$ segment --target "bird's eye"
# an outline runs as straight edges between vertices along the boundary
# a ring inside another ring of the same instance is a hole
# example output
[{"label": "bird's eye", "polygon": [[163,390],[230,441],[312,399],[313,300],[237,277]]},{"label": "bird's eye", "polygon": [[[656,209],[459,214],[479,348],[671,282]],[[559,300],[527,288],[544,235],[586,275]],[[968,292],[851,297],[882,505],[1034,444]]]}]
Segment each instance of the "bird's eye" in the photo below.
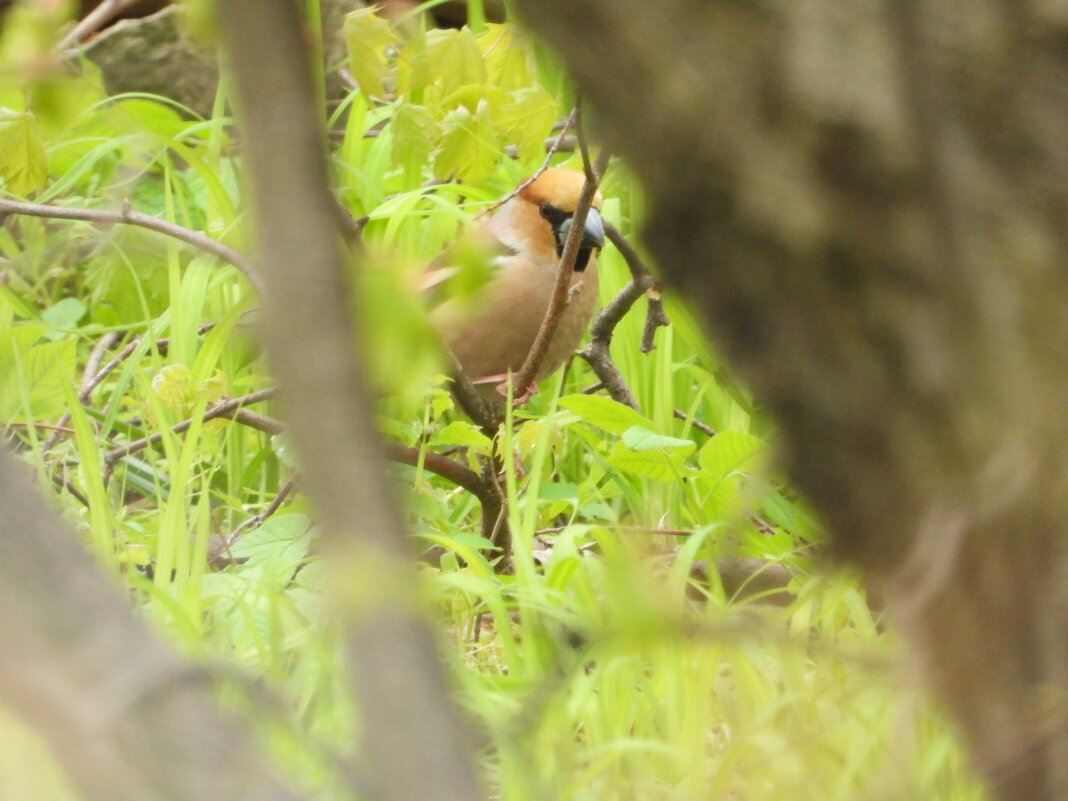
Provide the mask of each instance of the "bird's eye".
[{"label": "bird's eye", "polygon": [[551,219],[555,215],[556,209],[551,203],[547,202],[540,203],[540,212],[542,217],[546,219]]}]

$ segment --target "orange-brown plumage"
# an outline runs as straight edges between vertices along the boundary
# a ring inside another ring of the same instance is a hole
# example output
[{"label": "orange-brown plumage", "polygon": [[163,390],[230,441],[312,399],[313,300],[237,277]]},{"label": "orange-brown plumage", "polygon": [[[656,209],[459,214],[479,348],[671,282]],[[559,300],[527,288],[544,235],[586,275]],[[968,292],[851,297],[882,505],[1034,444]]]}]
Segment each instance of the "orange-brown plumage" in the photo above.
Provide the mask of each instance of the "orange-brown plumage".
[{"label": "orange-brown plumage", "polygon": [[[549,169],[507,202],[491,218],[484,229],[496,243],[501,254],[494,259],[494,272],[472,303],[450,298],[432,312],[431,318],[443,341],[472,380],[486,384],[491,392],[505,374],[518,372],[531,348],[548,306],[558,272],[560,249],[583,186],[583,174],[571,170]],[[584,233],[583,248],[571,278],[569,301],[537,375],[539,381],[561,367],[579,343],[598,303],[597,263],[594,253],[603,243],[599,195],[595,198]]]}]

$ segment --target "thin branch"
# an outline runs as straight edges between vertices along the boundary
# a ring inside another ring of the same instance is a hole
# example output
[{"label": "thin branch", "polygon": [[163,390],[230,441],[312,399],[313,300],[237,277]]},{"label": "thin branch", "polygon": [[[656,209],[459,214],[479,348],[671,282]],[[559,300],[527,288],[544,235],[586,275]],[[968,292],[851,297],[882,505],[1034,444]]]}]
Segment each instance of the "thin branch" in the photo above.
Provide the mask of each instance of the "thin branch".
[{"label": "thin branch", "polygon": [[[234,417],[243,406],[251,405],[271,398],[276,392],[275,388],[269,388],[243,396],[216,403],[206,410],[201,419],[203,423],[219,418]],[[131,442],[124,446],[108,451],[104,457],[105,468],[108,475],[118,460],[158,443],[163,437],[163,432],[158,432]],[[171,432],[177,434],[183,433],[193,424],[193,419],[189,418],[171,427]]]},{"label": "thin branch", "polygon": [[286,425],[278,419],[254,412],[246,408],[238,408],[230,418],[235,422],[263,432],[273,436],[280,434],[286,429]]},{"label": "thin branch", "polygon": [[228,262],[244,274],[258,293],[263,288],[251,262],[236,250],[203,234],[165,220],[133,210],[128,201],[124,201],[121,211],[61,207],[0,199],[0,215],[15,214],[47,218],[83,221],[98,224],[129,224],[155,231],[179,240]]},{"label": "thin branch", "polygon": [[53,483],[59,487],[65,490],[80,503],[87,508],[90,506],[88,499],[79,491],[69,479],[57,474],[53,474],[50,478]]},{"label": "thin branch", "polygon": [[637,402],[622,375],[612,360],[609,348],[615,328],[643,294],[650,295],[650,308],[648,312],[642,343],[642,351],[647,352],[652,349],[652,336],[656,328],[669,322],[661,307],[653,302],[659,299],[659,282],[651,274],[636,250],[614,225],[605,219],[604,224],[606,237],[617,247],[630,269],[632,280],[600,311],[591,328],[590,343],[578,353],[587,362],[615,400],[638,410]]},{"label": "thin branch", "polygon": [[575,122],[576,134],[576,138],[583,164],[583,170],[588,182],[595,180],[599,183],[600,179],[598,178],[590,157],[589,148],[585,133],[585,127],[581,118],[581,111],[577,102],[576,105],[576,117]]},{"label": "thin branch", "polygon": [[569,287],[584,231],[585,220],[609,161],[610,154],[606,147],[599,154],[591,176],[586,179],[572,218],[572,223],[562,252],[555,286],[543,321],[529,353],[514,379],[517,395],[515,403],[524,402],[529,395],[541,364],[569,299]]},{"label": "thin branch", "polygon": [[76,46],[105,26],[125,10],[137,4],[140,0],[103,0],[98,6],[87,14],[58,44],[57,48],[60,52],[64,52]]},{"label": "thin branch", "polygon": [[678,419],[689,422],[691,426],[706,434],[707,436],[712,437],[718,434],[716,430],[699,420],[688,415],[680,409],[676,408],[673,411],[673,416]]},{"label": "thin branch", "polygon": [[645,322],[643,328],[643,333],[639,349],[643,354],[647,354],[656,348],[654,340],[656,329],[670,325],[670,321],[663,308],[660,282],[654,279],[651,285],[646,292],[647,298],[647,310]]},{"label": "thin branch", "polygon": [[[93,362],[93,358],[103,341],[97,345],[87,364],[83,382],[77,396],[80,402],[85,404],[95,388],[128,357],[136,350],[144,335],[139,335],[124,347],[122,351],[90,377],[91,373],[89,368]],[[69,423],[71,416],[70,412],[65,412],[57,422],[57,431],[42,447],[42,453],[49,452],[59,439],[61,433],[68,433],[68,429],[61,428]],[[156,341],[156,348],[161,353],[165,353],[169,345],[170,338],[161,338]],[[199,325],[197,331],[199,336],[217,325],[213,321]]]},{"label": "thin branch", "polygon": [[479,475],[464,465],[433,452],[414,447],[408,447],[389,445],[386,450],[387,455],[390,460],[417,468],[421,461],[425,469],[468,491],[481,501],[487,494],[486,486]]},{"label": "thin branch", "polygon": [[[300,474],[295,472],[285,483],[265,509],[261,512],[247,519],[234,528],[230,534],[224,536],[218,535],[216,549],[209,561],[213,567],[220,568],[237,562],[230,549],[237,540],[243,531],[260,525],[279,510],[282,504],[295,488]],[[219,558],[226,555],[226,562]]]},{"label": "thin branch", "polygon": [[556,138],[549,147],[545,158],[541,166],[527,179],[520,184],[513,190],[491,206],[484,210],[473,218],[477,220],[490,214],[527,188],[548,169],[551,159],[560,148],[570,127],[575,123],[579,112],[579,107],[576,103]]},{"label": "thin branch", "polygon": [[80,392],[84,392],[87,386],[91,383],[99,369],[104,356],[109,351],[123,338],[123,331],[111,331],[104,335],[94,347],[87,361],[84,372]]}]

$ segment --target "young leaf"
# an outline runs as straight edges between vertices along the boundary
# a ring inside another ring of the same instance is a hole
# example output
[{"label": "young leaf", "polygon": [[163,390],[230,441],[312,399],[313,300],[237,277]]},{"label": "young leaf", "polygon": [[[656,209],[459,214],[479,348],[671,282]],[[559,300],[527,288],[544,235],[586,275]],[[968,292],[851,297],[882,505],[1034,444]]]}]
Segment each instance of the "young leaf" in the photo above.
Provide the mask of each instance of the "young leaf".
[{"label": "young leaf", "polygon": [[472,33],[466,29],[437,29],[427,32],[424,49],[416,54],[413,62],[412,89],[436,83],[440,86],[442,94],[446,96],[466,85],[484,83],[486,78],[482,55]]},{"label": "young leaf", "polygon": [[410,176],[416,176],[423,165],[427,163],[432,147],[440,136],[440,131],[425,107],[407,102],[398,105],[390,121],[390,128],[392,132],[392,145],[391,158],[394,166],[402,166]]},{"label": "young leaf", "polygon": [[0,174],[13,194],[24,196],[42,187],[48,174],[47,159],[36,122],[31,114],[0,107]]},{"label": "young leaf", "polygon": [[477,450],[481,453],[490,453],[492,446],[491,440],[472,424],[466,421],[453,421],[431,437],[431,443],[435,445],[456,445],[470,447]]},{"label": "young leaf", "polygon": [[684,454],[677,447],[667,450],[635,451],[626,446],[622,441],[616,441],[607,459],[607,464],[615,469],[638,476],[659,481],[675,481],[682,477],[692,476],[697,472],[685,462]]},{"label": "young leaf", "polygon": [[633,451],[640,452],[662,449],[683,449],[682,453],[687,453],[695,447],[695,443],[690,440],[682,439],[659,434],[643,426],[635,425],[623,432],[621,438],[624,444]]},{"label": "young leaf", "polygon": [[544,141],[551,132],[552,126],[560,114],[557,101],[541,87],[529,87],[512,92],[510,101],[503,106],[495,117],[506,140],[516,144],[521,160],[533,160],[544,157]]},{"label": "young leaf", "polygon": [[605,397],[581,395],[573,395],[560,399],[559,406],[577,415],[585,422],[614,434],[620,434],[634,426],[653,426],[652,422],[630,407]]},{"label": "young leaf", "polygon": [[719,480],[747,465],[766,450],[764,441],[747,433],[738,431],[721,431],[703,446],[699,455],[699,462],[703,474],[715,480]]},{"label": "young leaf", "polygon": [[478,185],[487,179],[500,157],[501,153],[487,104],[483,101],[479,104],[478,111],[474,114],[462,106],[449,113],[443,122],[444,136],[434,162],[434,174],[436,178],[445,179],[454,176],[456,180]]},{"label": "young leaf", "polygon": [[357,83],[362,94],[367,98],[381,95],[383,80],[388,73],[389,68],[385,52],[386,48],[398,42],[398,38],[389,22],[376,14],[377,8],[373,6],[353,11],[346,16],[343,28],[343,36],[347,47],[350,72]]}]

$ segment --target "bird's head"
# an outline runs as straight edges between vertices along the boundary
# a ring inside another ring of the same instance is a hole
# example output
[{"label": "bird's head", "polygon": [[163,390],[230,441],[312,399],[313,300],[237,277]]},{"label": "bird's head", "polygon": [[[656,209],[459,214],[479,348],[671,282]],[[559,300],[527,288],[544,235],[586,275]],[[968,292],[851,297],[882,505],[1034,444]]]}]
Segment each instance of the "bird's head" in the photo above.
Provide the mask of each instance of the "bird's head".
[{"label": "bird's head", "polygon": [[[496,232],[502,241],[518,250],[549,259],[560,256],[572,224],[572,220],[584,183],[584,174],[573,170],[552,168],[546,170],[507,203],[494,219]],[[587,215],[575,270],[581,272],[587,267],[593,250],[604,247],[604,225],[600,215],[601,196],[598,192]]]}]

